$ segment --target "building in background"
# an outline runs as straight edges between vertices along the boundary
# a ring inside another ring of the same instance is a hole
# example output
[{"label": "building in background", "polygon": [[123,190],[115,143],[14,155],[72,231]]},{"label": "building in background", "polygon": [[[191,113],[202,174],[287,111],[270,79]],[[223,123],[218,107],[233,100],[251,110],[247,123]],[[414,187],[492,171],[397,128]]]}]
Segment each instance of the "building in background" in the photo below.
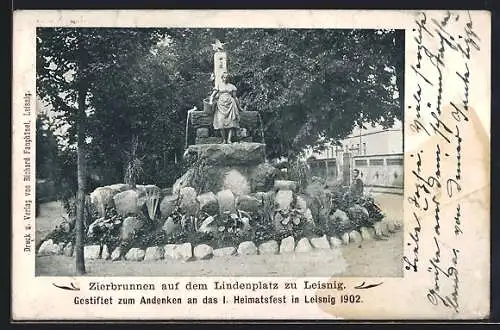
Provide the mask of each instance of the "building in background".
[{"label": "building in background", "polygon": [[379,126],[363,128],[355,128],[351,134],[336,144],[330,144],[321,152],[306,151],[306,157],[311,168],[312,175],[320,177],[331,183],[335,182],[349,185],[351,181],[351,175],[354,168],[359,169],[367,191],[378,192],[376,191],[403,193],[403,124],[398,120],[392,128],[385,129]]}]

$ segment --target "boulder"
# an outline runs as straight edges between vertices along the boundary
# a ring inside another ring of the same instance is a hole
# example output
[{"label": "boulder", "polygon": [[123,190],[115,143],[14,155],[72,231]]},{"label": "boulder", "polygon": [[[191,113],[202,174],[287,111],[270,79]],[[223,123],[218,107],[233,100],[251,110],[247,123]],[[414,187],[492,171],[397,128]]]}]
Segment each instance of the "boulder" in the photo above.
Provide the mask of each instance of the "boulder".
[{"label": "boulder", "polygon": [[384,222],[386,224],[387,228],[390,233],[394,233],[401,229],[402,228],[402,224],[400,221],[392,219],[385,218],[381,221]]},{"label": "boulder", "polygon": [[349,230],[351,225],[347,213],[339,209],[336,209],[334,213],[329,215],[328,217],[327,228],[331,231],[333,230],[339,232],[343,232]]},{"label": "boulder", "polygon": [[179,195],[179,207],[182,212],[187,215],[194,215],[198,213],[199,209],[199,203],[197,200],[197,194],[195,189],[191,187],[185,187],[180,190]]},{"label": "boulder", "polygon": [[197,196],[197,200],[199,204],[200,211],[203,212],[207,213],[210,215],[214,215],[218,213],[219,209],[217,198],[213,192],[207,192]]},{"label": "boulder", "polygon": [[108,260],[110,257],[110,253],[107,245],[105,244],[102,249],[101,255],[101,259],[106,260]]},{"label": "boulder", "polygon": [[52,239],[51,239],[44,241],[41,245],[38,251],[38,255],[40,256],[49,255],[56,255],[60,254],[60,250],[59,245],[54,243]]},{"label": "boulder", "polygon": [[396,228],[394,221],[384,219],[383,221],[386,225],[387,229],[389,233],[395,233],[397,231]]},{"label": "boulder", "polygon": [[117,193],[125,191],[131,189],[130,185],[122,183],[117,183],[119,184],[114,184],[106,186],[105,188],[109,188],[114,190],[118,192]]},{"label": "boulder", "polygon": [[373,228],[365,227],[361,227],[360,230],[361,236],[363,240],[370,240],[374,239],[375,233],[374,229]]},{"label": "boulder", "polygon": [[336,210],[331,216],[332,219],[341,222],[349,222],[349,218],[346,212],[343,211],[339,209],[336,209]]},{"label": "boulder", "polygon": [[281,240],[280,246],[279,250],[280,254],[286,253],[290,253],[294,252],[295,248],[295,240],[293,236],[289,236]]},{"label": "boulder", "polygon": [[132,261],[140,261],[144,260],[145,255],[145,251],[143,249],[137,248],[131,248],[125,255],[125,260]]},{"label": "boulder", "polygon": [[168,235],[178,232],[181,228],[180,224],[178,224],[174,223],[174,220],[170,217],[168,217],[165,221],[162,227],[162,230],[166,232],[167,236]]},{"label": "boulder", "polygon": [[176,254],[175,256],[175,252],[176,244],[168,244],[164,246],[164,259],[167,260],[175,260]]},{"label": "boulder", "polygon": [[143,226],[143,222],[137,218],[135,217],[129,217],[125,218],[120,229],[120,237],[122,241],[127,241],[133,238],[134,234]]},{"label": "boulder", "polygon": [[278,244],[275,240],[271,240],[260,244],[258,248],[259,254],[263,255],[274,254],[278,254],[279,250],[279,246]]},{"label": "boulder", "polygon": [[56,254],[60,255],[64,254],[63,253],[64,248],[66,244],[67,243],[61,242],[59,243],[58,244],[58,248],[57,252],[59,252]]},{"label": "boulder", "polygon": [[206,233],[216,233],[217,231],[217,225],[215,222],[215,218],[211,216],[208,216],[201,224],[198,229],[199,232]]},{"label": "boulder", "polygon": [[275,197],[275,201],[279,209],[289,209],[291,204],[293,200],[293,192],[290,190],[280,190],[276,193]]},{"label": "boulder", "polygon": [[114,196],[120,191],[109,187],[100,187],[95,189],[90,195],[90,200],[96,209],[100,217],[104,217],[106,212],[105,212],[107,208],[113,207],[113,202]]},{"label": "boulder", "polygon": [[146,199],[146,186],[144,185],[136,185],[135,189],[130,189],[137,192],[137,208],[140,209],[145,205]]},{"label": "boulder", "polygon": [[306,252],[311,252],[313,249],[309,240],[305,237],[303,238],[301,238],[297,243],[297,245],[295,249],[295,252],[301,253]]},{"label": "boulder", "polygon": [[394,226],[396,231],[401,230],[403,226],[402,222],[399,220],[394,220]]},{"label": "boulder", "polygon": [[215,192],[228,189],[232,191],[234,195],[248,194],[251,192],[250,179],[250,173],[254,165],[246,165],[248,166],[240,165],[236,166],[212,165],[205,165],[201,168],[197,168],[196,177],[193,177],[189,183],[189,184],[184,185],[194,187],[198,193],[202,194],[210,191]]},{"label": "boulder", "polygon": [[247,212],[254,213],[258,212],[262,204],[260,200],[255,197],[248,195],[241,195],[236,198],[236,208]]},{"label": "boulder", "polygon": [[99,245],[87,245],[89,246],[84,246],[84,258],[87,260],[92,260],[99,259],[101,255],[101,246]]},{"label": "boulder", "polygon": [[234,195],[238,196],[239,195],[250,194],[251,190],[250,184],[248,180],[239,170],[235,169],[231,169],[225,173],[223,180],[223,189],[228,189],[232,191]]},{"label": "boulder", "polygon": [[379,221],[374,223],[373,228],[377,237],[387,236],[388,234],[388,230],[387,223],[383,221]]},{"label": "boulder", "polygon": [[151,246],[153,247],[148,247],[145,252],[144,260],[147,261],[153,261],[160,260],[164,258],[164,251],[162,247],[156,246]]},{"label": "boulder", "polygon": [[121,259],[122,255],[122,248],[119,246],[113,250],[113,251],[111,255],[111,260],[113,261],[117,261]]},{"label": "boulder", "polygon": [[237,252],[235,247],[223,247],[225,248],[221,248],[215,249],[213,250],[213,254],[215,257],[219,257],[230,256],[235,255]]},{"label": "boulder", "polygon": [[64,248],[63,251],[63,255],[70,257],[73,256],[74,247],[73,246],[72,242],[68,242]]},{"label": "boulder", "polygon": [[187,172],[182,175],[179,179],[177,179],[172,188],[172,194],[176,196],[178,196],[182,188],[190,186],[195,175],[195,172],[192,168],[187,170]]},{"label": "boulder", "polygon": [[191,243],[183,243],[185,244],[180,244],[175,247],[174,252],[174,258],[177,260],[188,261],[192,260],[193,256],[193,249]]},{"label": "boulder", "polygon": [[297,187],[297,183],[296,181],[286,180],[275,180],[274,183],[274,188],[277,190],[287,190],[296,191]]},{"label": "boulder", "polygon": [[310,242],[315,249],[330,249],[330,247],[327,236],[325,235],[321,237],[315,237],[310,239]]},{"label": "boulder", "polygon": [[106,218],[102,217],[100,217],[90,224],[88,228],[86,233],[87,237],[94,237],[96,234],[96,229],[101,227],[107,220]]},{"label": "boulder", "polygon": [[355,243],[358,244],[362,242],[362,238],[361,234],[357,231],[356,230],[352,230],[349,234],[349,239],[350,241]]},{"label": "boulder", "polygon": [[369,213],[368,213],[367,209],[357,204],[354,205],[348,209],[347,213],[352,223],[356,225],[360,225],[367,221],[369,217]]},{"label": "boulder", "polygon": [[140,210],[138,207],[138,201],[139,193],[134,190],[128,190],[117,194],[113,197],[115,208],[118,214],[122,216],[137,215]]},{"label": "boulder", "polygon": [[350,243],[350,236],[348,232],[346,232],[342,234],[342,240],[343,244],[347,245],[348,244]]},{"label": "boulder", "polygon": [[232,213],[236,213],[235,200],[234,194],[233,194],[231,190],[222,190],[217,193],[217,198],[219,206],[219,210],[220,214],[226,213],[228,212],[232,214]]},{"label": "boulder", "polygon": [[268,163],[260,164],[252,170],[250,176],[250,180],[252,191],[269,191],[273,187],[274,181],[278,173],[278,169]]},{"label": "boulder", "polygon": [[263,163],[265,159],[265,144],[259,143],[255,143],[241,142],[243,143],[229,144],[204,144],[190,145],[186,151],[186,153],[196,155],[196,158],[203,160],[206,165],[225,165],[223,166],[258,164]]},{"label": "boulder", "polygon": [[201,244],[194,247],[194,256],[199,260],[203,260],[212,258],[213,254],[213,248],[210,246],[206,244]]},{"label": "boulder", "polygon": [[237,250],[238,255],[256,255],[258,251],[256,245],[251,241],[247,241],[240,243]]},{"label": "boulder", "polygon": [[178,200],[178,197],[173,195],[166,195],[162,200],[159,207],[160,208],[160,212],[162,217],[167,217],[171,215],[176,209]]},{"label": "boulder", "polygon": [[330,244],[332,248],[337,248],[341,247],[343,242],[342,241],[341,239],[335,236],[334,236],[330,238]]}]

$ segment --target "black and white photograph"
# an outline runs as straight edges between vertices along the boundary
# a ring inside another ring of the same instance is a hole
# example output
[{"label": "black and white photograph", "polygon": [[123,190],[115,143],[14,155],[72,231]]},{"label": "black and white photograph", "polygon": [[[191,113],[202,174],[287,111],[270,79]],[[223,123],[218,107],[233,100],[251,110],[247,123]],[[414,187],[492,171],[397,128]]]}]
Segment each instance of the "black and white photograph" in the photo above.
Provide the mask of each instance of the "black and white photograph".
[{"label": "black and white photograph", "polygon": [[36,185],[35,218],[36,276],[274,276],[403,277],[404,99],[405,29],[175,28],[38,27],[36,31]]},{"label": "black and white photograph", "polygon": [[22,321],[63,321],[310,320],[464,320],[489,318],[490,310],[490,213],[491,12],[462,10],[23,10],[14,13],[12,120],[12,319]]}]

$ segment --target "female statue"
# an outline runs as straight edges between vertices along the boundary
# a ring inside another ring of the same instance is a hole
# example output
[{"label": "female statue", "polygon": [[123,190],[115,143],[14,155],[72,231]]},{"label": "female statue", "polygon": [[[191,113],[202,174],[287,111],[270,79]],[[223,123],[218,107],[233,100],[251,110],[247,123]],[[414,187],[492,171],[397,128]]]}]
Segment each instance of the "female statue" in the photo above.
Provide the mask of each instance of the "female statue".
[{"label": "female statue", "polygon": [[[220,130],[223,138],[223,143],[232,143],[232,139],[236,135],[236,131],[239,127],[239,121],[240,119],[239,112],[241,108],[236,94],[237,88],[228,81],[228,74],[224,72],[221,76],[221,83],[215,87],[210,97],[210,104],[213,103],[214,98],[217,98],[213,123],[214,129]],[[226,136],[226,130],[228,131]]]}]

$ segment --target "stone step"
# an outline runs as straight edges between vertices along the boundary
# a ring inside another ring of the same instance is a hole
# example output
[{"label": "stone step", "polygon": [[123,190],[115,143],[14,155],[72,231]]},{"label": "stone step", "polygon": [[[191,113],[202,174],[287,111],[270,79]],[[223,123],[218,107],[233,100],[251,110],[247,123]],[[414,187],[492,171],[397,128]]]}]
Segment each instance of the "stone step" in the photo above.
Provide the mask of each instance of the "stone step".
[{"label": "stone step", "polygon": [[221,144],[222,142],[222,138],[220,137],[197,137],[195,140],[195,144],[199,145],[202,144]]},{"label": "stone step", "polygon": [[[192,111],[191,114],[191,118],[190,123],[193,128],[207,127],[211,127],[213,124],[213,113],[204,111]],[[249,129],[255,129],[260,127],[260,125],[257,111],[240,111],[240,126]]]},{"label": "stone step", "polygon": [[[195,144],[197,145],[208,144],[222,144],[222,138],[220,137],[197,137],[195,140]],[[253,142],[251,137],[247,137],[243,138],[236,138],[235,140],[239,142]]]}]

